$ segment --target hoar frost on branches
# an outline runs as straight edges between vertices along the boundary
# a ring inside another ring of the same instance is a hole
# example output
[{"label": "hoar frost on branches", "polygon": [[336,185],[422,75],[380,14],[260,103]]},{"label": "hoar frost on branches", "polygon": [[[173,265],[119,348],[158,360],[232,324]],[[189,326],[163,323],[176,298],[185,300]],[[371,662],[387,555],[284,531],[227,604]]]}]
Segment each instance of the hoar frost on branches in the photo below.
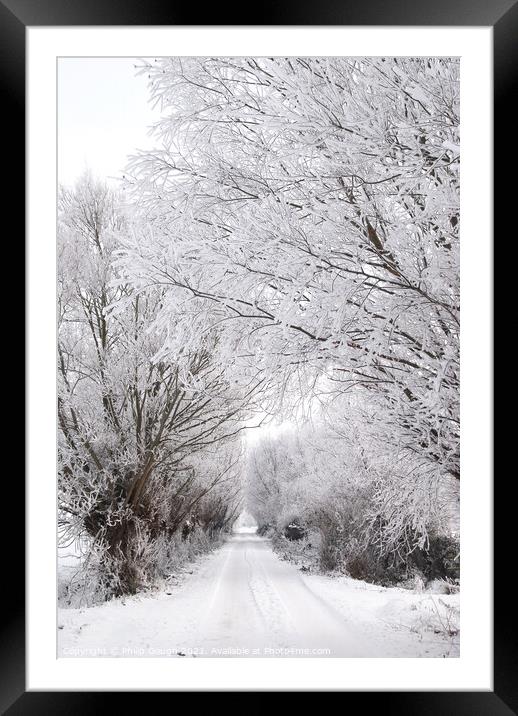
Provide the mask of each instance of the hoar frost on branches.
[{"label": "hoar frost on branches", "polygon": [[127,174],[141,229],[125,235],[119,268],[126,282],[141,296],[160,287],[164,297],[156,317],[156,329],[170,331],[162,346],[165,355],[174,350],[179,336],[198,335],[217,327],[222,357],[238,372],[243,371],[278,385],[273,397],[285,401],[313,398],[333,413],[335,421],[354,424],[343,440],[344,451],[362,443],[365,478],[372,486],[372,504],[380,517],[381,540],[392,550],[403,544],[425,546],[429,527],[440,521],[442,495],[456,505],[459,477],[459,61],[451,58],[167,58],[142,65],[149,78],[151,96],[164,113],[154,130],[158,148],[135,157]]},{"label": "hoar frost on branches", "polygon": [[232,380],[219,355],[217,331],[204,332],[195,343],[185,343],[168,359],[159,357],[165,334],[153,323],[165,305],[171,311],[164,288],[158,286],[139,294],[118,278],[114,263],[123,237],[132,232],[132,211],[123,205],[122,197],[86,174],[73,190],[64,189],[60,192],[58,221],[59,279],[58,292],[59,326],[58,334],[59,522],[61,544],[79,542],[86,546],[86,577],[78,588],[94,583],[99,597],[132,592],[167,574],[174,561],[179,539],[210,542],[221,530],[229,529],[237,515],[241,501],[240,469],[242,448],[238,438],[256,385],[253,378],[239,384]]}]

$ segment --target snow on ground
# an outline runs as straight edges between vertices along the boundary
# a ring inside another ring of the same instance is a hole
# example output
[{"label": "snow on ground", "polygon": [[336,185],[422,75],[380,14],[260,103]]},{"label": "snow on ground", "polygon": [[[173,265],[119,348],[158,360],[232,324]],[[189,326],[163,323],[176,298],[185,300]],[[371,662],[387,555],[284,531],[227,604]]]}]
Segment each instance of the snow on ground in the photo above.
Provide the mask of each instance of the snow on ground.
[{"label": "snow on ground", "polygon": [[460,594],[432,594],[425,592],[415,592],[400,588],[386,588],[345,577],[314,576],[304,578],[310,582],[312,591],[338,611],[344,619],[353,621],[361,630],[364,638],[375,647],[377,657],[459,657],[459,612]]},{"label": "snow on ground", "polygon": [[219,550],[203,557],[181,579],[173,578],[171,588],[157,593],[117,599],[96,607],[76,609],[60,609],[58,613],[58,655],[62,657],[79,656],[171,656],[215,657],[228,656],[263,657],[276,656],[381,657],[454,657],[459,655],[459,637],[455,634],[458,615],[459,595],[434,595],[393,588],[383,588],[343,577],[307,575],[274,554],[268,539],[256,536],[251,527],[243,525]]}]

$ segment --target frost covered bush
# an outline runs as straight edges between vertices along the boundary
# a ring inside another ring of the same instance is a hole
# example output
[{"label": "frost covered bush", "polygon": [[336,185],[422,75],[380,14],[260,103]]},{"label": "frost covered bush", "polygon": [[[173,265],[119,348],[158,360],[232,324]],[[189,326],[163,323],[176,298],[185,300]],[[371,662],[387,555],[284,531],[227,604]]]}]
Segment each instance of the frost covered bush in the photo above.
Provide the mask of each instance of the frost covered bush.
[{"label": "frost covered bush", "polygon": [[287,538],[282,534],[272,533],[272,543],[275,550],[282,558],[293,563],[304,571],[320,571],[319,556],[319,534],[314,532],[308,532],[305,536],[298,540],[291,540]]},{"label": "frost covered bush", "polygon": [[[203,529],[197,526],[185,539],[178,532],[170,537],[163,535],[155,539],[141,536],[130,558],[126,559],[126,569],[130,570],[135,586],[135,591],[153,589],[163,584],[167,584],[171,576],[178,575],[186,565],[200,556],[209,552],[222,544],[222,534],[209,534]],[[132,590],[122,589],[120,584],[121,576],[120,565],[116,562],[110,566],[112,558],[108,549],[96,542],[73,571],[60,569],[58,573],[58,604],[63,607],[82,607],[95,605]]]},{"label": "frost covered bush", "polygon": [[119,589],[118,573],[112,571],[107,560],[106,548],[99,540],[85,548],[73,570],[62,566],[58,558],[58,604],[63,607],[80,607],[93,605],[110,599]]},{"label": "frost covered bush", "polygon": [[454,582],[459,580],[460,576],[460,545],[458,540],[447,535],[431,534],[428,538],[428,544],[426,549],[421,549],[417,548],[411,555],[411,563],[415,565],[428,581],[433,581],[439,579]]},{"label": "frost covered bush", "polygon": [[263,523],[258,526],[257,531],[257,535],[263,537],[270,537],[274,535],[275,533],[273,526],[268,523]]}]

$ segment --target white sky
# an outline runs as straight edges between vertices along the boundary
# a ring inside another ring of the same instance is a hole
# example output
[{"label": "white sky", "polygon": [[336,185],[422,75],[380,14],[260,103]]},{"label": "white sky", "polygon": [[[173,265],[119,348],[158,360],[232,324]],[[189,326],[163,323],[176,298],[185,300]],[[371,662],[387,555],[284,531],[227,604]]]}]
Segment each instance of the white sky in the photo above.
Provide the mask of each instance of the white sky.
[{"label": "white sky", "polygon": [[154,141],[147,135],[148,127],[161,116],[158,110],[151,110],[147,85],[147,74],[135,76],[137,59],[131,58],[58,58],[58,181],[63,184],[72,184],[87,167],[99,178],[113,180],[121,176],[128,156],[134,153],[136,149],[150,148]]}]

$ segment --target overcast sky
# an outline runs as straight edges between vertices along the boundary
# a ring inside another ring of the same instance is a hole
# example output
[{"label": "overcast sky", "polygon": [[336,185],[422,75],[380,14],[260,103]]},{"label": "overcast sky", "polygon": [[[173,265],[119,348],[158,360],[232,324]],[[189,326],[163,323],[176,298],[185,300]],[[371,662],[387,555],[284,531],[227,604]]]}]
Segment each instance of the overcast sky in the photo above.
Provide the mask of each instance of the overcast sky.
[{"label": "overcast sky", "polygon": [[60,58],[58,62],[58,181],[63,184],[72,184],[86,168],[90,168],[94,175],[114,181],[122,174],[128,155],[139,149],[151,147],[153,142],[147,135],[147,129],[159,116],[158,110],[152,110],[148,100],[147,75],[135,76],[135,64],[139,61],[133,58]]}]

